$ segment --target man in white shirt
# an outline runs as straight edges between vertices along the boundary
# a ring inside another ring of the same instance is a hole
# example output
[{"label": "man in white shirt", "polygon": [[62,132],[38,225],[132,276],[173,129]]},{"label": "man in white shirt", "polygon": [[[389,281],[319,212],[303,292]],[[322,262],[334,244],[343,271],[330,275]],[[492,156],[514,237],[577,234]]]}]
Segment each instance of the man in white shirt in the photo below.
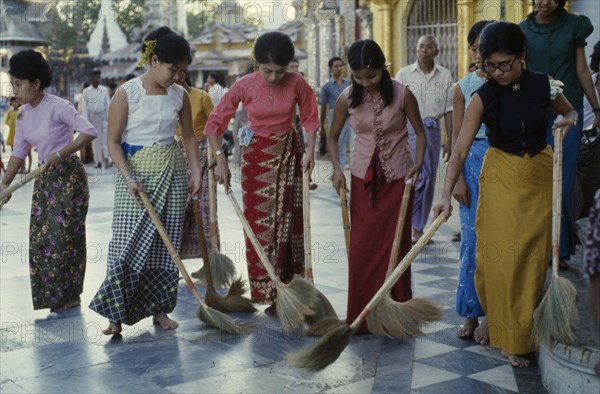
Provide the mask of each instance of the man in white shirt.
[{"label": "man in white shirt", "polygon": [[98,133],[97,138],[92,141],[92,148],[94,160],[97,167],[106,168],[111,165],[111,161],[108,149],[107,139],[108,125],[108,111],[110,103],[110,97],[108,88],[100,85],[101,77],[101,72],[95,68],[90,75],[90,85],[82,91],[82,114],[96,129]]},{"label": "man in white shirt", "polygon": [[228,90],[222,86],[219,82],[220,76],[217,72],[209,72],[207,79],[207,82],[209,86],[208,92],[215,106],[219,103],[222,97],[225,93]]},{"label": "man in white shirt", "polygon": [[[437,37],[430,35],[426,35],[419,38],[416,49],[417,57],[417,62],[401,69],[396,75],[396,79],[408,86],[418,101],[420,113],[424,123],[427,139],[425,158],[422,170],[415,186],[415,195],[412,220],[413,230],[413,242],[423,234],[423,229],[427,222],[432,207],[436,175],[440,157],[441,139],[440,120],[443,116],[446,132],[446,141],[444,145],[444,155],[449,159],[451,146],[453,81],[451,71],[435,63],[434,59],[439,54],[439,47]],[[416,138],[410,122],[408,122],[410,147],[414,158]]]}]

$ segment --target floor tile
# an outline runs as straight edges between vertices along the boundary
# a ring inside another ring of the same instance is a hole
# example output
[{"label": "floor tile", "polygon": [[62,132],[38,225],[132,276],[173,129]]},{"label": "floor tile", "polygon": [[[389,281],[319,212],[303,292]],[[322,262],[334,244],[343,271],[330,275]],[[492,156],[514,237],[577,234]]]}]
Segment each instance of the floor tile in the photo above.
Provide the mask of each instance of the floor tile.
[{"label": "floor tile", "polygon": [[496,386],[515,392],[519,392],[512,366],[507,364],[494,368],[469,375],[469,378],[490,384],[491,385]]},{"label": "floor tile", "polygon": [[456,379],[450,380],[413,389],[410,394],[441,394],[439,393],[448,394],[480,393],[491,394],[510,394],[514,392],[499,387],[465,377],[461,377]]},{"label": "floor tile", "polygon": [[440,369],[416,362],[415,361],[413,366],[412,385],[412,390],[438,383],[445,382],[450,380],[455,379],[460,377],[460,375]]},{"label": "floor tile", "polygon": [[423,342],[416,339],[415,343],[414,360],[419,360],[427,358],[456,350],[457,348],[443,344],[430,341]]},{"label": "floor tile", "polygon": [[467,353],[461,350],[458,350],[442,354],[425,359],[419,360],[420,363],[451,372],[464,376],[501,366],[506,364],[506,361],[501,361],[496,359],[475,354],[471,354],[469,358],[463,356]]}]

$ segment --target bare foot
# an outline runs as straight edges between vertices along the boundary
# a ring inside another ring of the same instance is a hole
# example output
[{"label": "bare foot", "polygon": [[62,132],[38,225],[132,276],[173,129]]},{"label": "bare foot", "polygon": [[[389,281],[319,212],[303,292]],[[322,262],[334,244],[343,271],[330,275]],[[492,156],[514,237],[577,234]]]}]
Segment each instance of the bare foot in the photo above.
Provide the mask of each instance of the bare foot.
[{"label": "bare foot", "polygon": [[513,366],[522,368],[530,365],[530,360],[527,359],[523,357],[521,357],[517,355],[511,354],[504,350],[503,351],[502,349],[501,354],[508,359]]},{"label": "bare foot", "polygon": [[121,333],[122,331],[122,327],[121,323],[109,322],[109,326],[101,332],[105,335],[117,335]]},{"label": "bare foot", "polygon": [[160,325],[162,329],[167,330],[172,330],[177,328],[179,324],[175,321],[171,319],[164,313],[160,313],[153,316],[153,323],[156,324]]},{"label": "bare foot", "polygon": [[457,334],[459,338],[466,339],[473,337],[476,329],[479,325],[478,319],[476,318],[466,318],[466,319],[463,325],[459,330]]},{"label": "bare foot", "polygon": [[488,318],[484,317],[479,325],[474,331],[474,337],[475,341],[484,346],[488,344],[489,342],[489,332],[487,319]]},{"label": "bare foot", "polygon": [[51,312],[62,312],[80,305],[81,303],[80,297],[77,297],[76,299],[69,301],[62,306],[60,307],[55,308],[51,308]]}]

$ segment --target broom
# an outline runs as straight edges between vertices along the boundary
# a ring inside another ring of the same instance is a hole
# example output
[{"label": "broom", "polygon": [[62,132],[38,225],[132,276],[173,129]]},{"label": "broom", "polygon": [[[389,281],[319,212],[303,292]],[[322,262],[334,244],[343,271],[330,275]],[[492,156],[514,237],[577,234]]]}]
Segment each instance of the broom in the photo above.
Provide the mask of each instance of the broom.
[{"label": "broom", "polygon": [[289,330],[298,327],[307,315],[313,315],[317,309],[316,304],[320,301],[316,290],[312,282],[295,275],[291,282],[287,284],[281,281],[270,262],[267,255],[257,239],[234,196],[231,188],[227,188],[226,192],[247,236],[251,242],[264,267],[271,279],[275,284],[277,291],[276,312],[285,330]]},{"label": "broom", "polygon": [[46,163],[36,169],[23,177],[18,181],[12,184],[7,188],[0,193],[0,209],[7,201],[4,200],[9,196],[15,191],[40,175],[46,171],[48,164]]},{"label": "broom", "polygon": [[341,204],[342,216],[345,240],[347,256],[349,256],[350,238],[350,225],[348,209],[348,205],[346,191],[344,187],[341,187],[339,190],[340,206]]},{"label": "broom", "polygon": [[240,277],[233,281],[228,292],[227,296],[223,297],[214,289],[211,264],[209,262],[208,250],[204,232],[198,197],[195,195],[193,201],[193,208],[196,225],[199,230],[198,233],[199,241],[202,257],[205,267],[206,280],[207,284],[205,298],[206,305],[222,312],[256,312],[257,310],[253,305],[251,300],[242,295],[246,292],[245,283]]},{"label": "broom", "polygon": [[443,215],[439,215],[430,228],[422,235],[418,241],[385,281],[382,286],[373,297],[350,326],[341,322],[335,326],[325,335],[308,348],[294,353],[289,353],[285,356],[290,365],[301,368],[307,368],[315,371],[323,369],[335,361],[345,348],[358,328],[364,321],[373,308],[384,296],[392,287],[416,257],[423,247],[428,242],[444,220]]},{"label": "broom", "polygon": [[199,308],[196,314],[198,318],[208,325],[215,327],[227,333],[242,335],[248,334],[252,330],[251,326],[238,324],[228,316],[223,313],[209,307],[203,304],[201,297],[191,279],[177,251],[171,241],[162,223],[145,192],[138,192],[151,218],[176,265],[184,277],[187,284],[191,290],[199,304]]},{"label": "broom", "polygon": [[552,248],[552,275],[551,282],[539,305],[535,309],[533,316],[532,342],[537,346],[541,344],[550,344],[555,341],[569,345],[575,344],[577,338],[575,332],[577,317],[576,297],[577,291],[569,280],[558,275],[558,270],[560,254],[560,239],[562,192],[562,130],[557,128],[554,132],[553,184]]},{"label": "broom", "polygon": [[[303,333],[308,336],[322,336],[334,328],[344,324],[336,317],[326,317],[311,324],[309,328]],[[347,255],[349,258],[350,234],[350,226],[346,191],[344,187],[340,187],[339,192],[339,196],[342,213],[342,217],[345,241]]]},{"label": "broom", "polygon": [[[392,300],[391,289],[378,304],[376,304],[372,311],[367,317],[367,323],[369,331],[376,335],[384,335],[397,338],[405,341],[410,336],[420,336],[425,334],[420,329],[421,324],[441,320],[442,314],[440,307],[428,300],[423,298],[414,298],[402,303]],[[412,179],[409,179],[405,184],[400,211],[390,255],[388,271],[385,277],[389,277],[395,267],[399,252],[404,224],[412,188]]]},{"label": "broom", "polygon": [[[306,278],[314,285],[312,266],[311,239],[310,206],[310,202],[309,179],[308,172],[304,171],[303,174],[303,215],[304,229],[305,273]],[[332,318],[337,319],[338,317],[333,307],[324,294],[315,287],[319,301],[315,306],[315,313],[306,317],[307,324],[311,325],[325,318]]]},{"label": "broom", "polygon": [[[214,171],[213,166],[209,165],[208,171],[209,191],[210,223],[211,245],[211,249],[209,257],[207,261],[210,261],[211,269],[213,276],[213,285],[218,288],[222,288],[232,286],[236,275],[236,271],[234,263],[228,256],[219,252],[219,247],[217,239],[217,229],[216,214],[217,210],[216,203],[216,185],[214,177]],[[206,275],[204,266],[194,275],[203,285],[207,285]],[[209,144],[207,148],[207,154],[209,162],[212,162],[212,152]]]}]

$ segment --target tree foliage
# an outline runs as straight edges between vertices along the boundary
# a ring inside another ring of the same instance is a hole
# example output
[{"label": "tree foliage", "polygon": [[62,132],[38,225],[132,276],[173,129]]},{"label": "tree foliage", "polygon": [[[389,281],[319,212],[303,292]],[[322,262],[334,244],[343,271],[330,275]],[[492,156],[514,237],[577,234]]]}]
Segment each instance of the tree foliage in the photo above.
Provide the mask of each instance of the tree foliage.
[{"label": "tree foliage", "polygon": [[86,41],[89,37],[97,22],[100,9],[100,0],[72,1],[66,1],[54,0],[49,2],[44,11],[44,16],[49,23],[49,29],[46,29],[46,37],[47,41],[61,48],[73,48],[76,43],[77,35],[82,34]]},{"label": "tree foliage", "polygon": [[147,7],[145,6],[146,0],[112,0],[112,4],[116,17],[117,22],[123,31],[126,37],[130,38],[134,29],[141,27],[144,21],[144,16],[147,11]]}]

